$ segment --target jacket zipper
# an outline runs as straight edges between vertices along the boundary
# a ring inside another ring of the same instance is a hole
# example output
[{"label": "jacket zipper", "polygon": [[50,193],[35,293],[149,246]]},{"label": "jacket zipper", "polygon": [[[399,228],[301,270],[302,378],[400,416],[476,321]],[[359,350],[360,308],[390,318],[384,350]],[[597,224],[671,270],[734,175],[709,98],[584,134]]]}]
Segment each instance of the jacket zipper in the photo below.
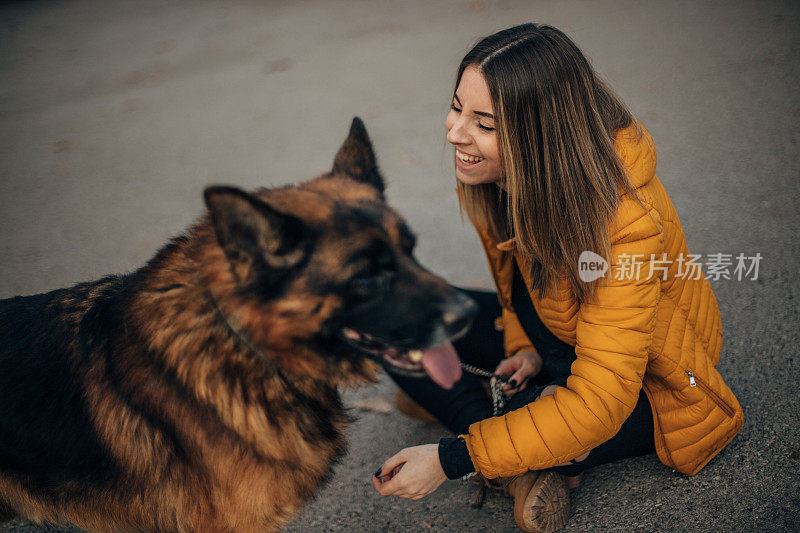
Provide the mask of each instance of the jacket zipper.
[{"label": "jacket zipper", "polygon": [[702,381],[694,375],[690,370],[684,371],[689,378],[690,387],[699,386],[714,403],[724,411],[726,415],[732,418],[735,416],[735,411],[715,392]]}]

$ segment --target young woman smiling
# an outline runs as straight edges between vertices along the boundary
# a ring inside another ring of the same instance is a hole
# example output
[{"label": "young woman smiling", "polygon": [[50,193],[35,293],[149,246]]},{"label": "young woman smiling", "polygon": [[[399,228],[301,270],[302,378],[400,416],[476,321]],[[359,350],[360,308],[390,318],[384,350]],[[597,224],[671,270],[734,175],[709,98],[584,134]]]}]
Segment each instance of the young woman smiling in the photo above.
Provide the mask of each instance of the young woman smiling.
[{"label": "young woman smiling", "polygon": [[[447,478],[454,479],[474,471],[515,497],[515,520],[524,531],[552,531],[564,525],[569,515],[567,480],[594,466],[655,451],[663,464],[688,475],[695,474],[733,438],[743,423],[742,409],[716,369],[722,344],[722,327],[717,303],[707,279],[682,272],[680,258],[689,254],[677,213],[655,172],[656,154],[650,135],[595,73],[576,45],[559,30],[546,25],[524,24],[497,33],[480,41],[460,63],[450,113],[446,116],[447,140],[455,147],[455,171],[460,202],[481,237],[498,293],[470,292],[482,311],[468,335],[453,344],[463,362],[491,370],[509,379],[503,390],[510,397],[500,417],[494,415],[481,380],[468,373],[448,391],[430,381],[394,377],[410,398],[459,436],[428,445],[407,448],[385,461],[372,481],[380,494],[418,499],[436,490]],[[588,250],[606,260],[609,269],[598,279],[583,279],[578,257]]]}]

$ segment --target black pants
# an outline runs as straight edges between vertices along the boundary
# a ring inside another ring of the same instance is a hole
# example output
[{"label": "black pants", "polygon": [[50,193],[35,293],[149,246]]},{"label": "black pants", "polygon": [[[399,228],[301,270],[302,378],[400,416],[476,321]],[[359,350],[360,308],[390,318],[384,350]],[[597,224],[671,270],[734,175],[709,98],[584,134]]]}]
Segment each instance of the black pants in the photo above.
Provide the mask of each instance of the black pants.
[{"label": "black pants", "polygon": [[[401,389],[455,434],[467,434],[470,424],[493,416],[491,403],[481,379],[465,371],[461,380],[450,390],[443,389],[427,378],[421,379],[390,375]],[[591,467],[654,452],[654,430],[651,407],[644,393],[640,393],[635,409],[615,436],[591,451],[586,459],[567,466],[552,468],[566,475],[575,475]],[[502,313],[496,293],[461,289],[478,304],[480,312],[468,334],[453,343],[461,361],[493,372],[504,356],[503,334],[494,328],[494,320]],[[546,386],[553,384],[564,386],[570,373],[570,365],[576,358],[574,348],[560,340],[546,328],[538,316],[533,316],[534,324],[527,324],[525,329],[536,333],[531,341],[543,359],[544,369],[529,382],[526,388],[510,398],[505,407],[505,413],[520,408],[536,400]]]}]

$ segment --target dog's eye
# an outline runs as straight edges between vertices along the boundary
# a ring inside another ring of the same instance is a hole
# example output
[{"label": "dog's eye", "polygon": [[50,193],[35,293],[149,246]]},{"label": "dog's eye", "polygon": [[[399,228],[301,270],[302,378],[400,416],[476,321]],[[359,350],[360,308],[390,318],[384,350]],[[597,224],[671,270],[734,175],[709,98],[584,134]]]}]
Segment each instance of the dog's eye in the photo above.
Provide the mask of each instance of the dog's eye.
[{"label": "dog's eye", "polygon": [[389,271],[384,270],[374,275],[369,275],[359,276],[350,281],[350,288],[357,297],[368,297],[381,292],[389,287],[394,277],[394,273]]}]

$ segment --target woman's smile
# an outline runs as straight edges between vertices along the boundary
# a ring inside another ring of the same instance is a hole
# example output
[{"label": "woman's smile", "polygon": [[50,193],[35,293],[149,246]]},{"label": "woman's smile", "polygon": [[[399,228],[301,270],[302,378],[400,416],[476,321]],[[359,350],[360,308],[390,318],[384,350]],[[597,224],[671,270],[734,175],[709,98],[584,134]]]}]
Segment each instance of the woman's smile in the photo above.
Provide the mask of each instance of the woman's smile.
[{"label": "woman's smile", "polygon": [[471,169],[479,164],[484,161],[484,158],[468,154],[455,149],[456,159],[457,165],[463,169]]}]

